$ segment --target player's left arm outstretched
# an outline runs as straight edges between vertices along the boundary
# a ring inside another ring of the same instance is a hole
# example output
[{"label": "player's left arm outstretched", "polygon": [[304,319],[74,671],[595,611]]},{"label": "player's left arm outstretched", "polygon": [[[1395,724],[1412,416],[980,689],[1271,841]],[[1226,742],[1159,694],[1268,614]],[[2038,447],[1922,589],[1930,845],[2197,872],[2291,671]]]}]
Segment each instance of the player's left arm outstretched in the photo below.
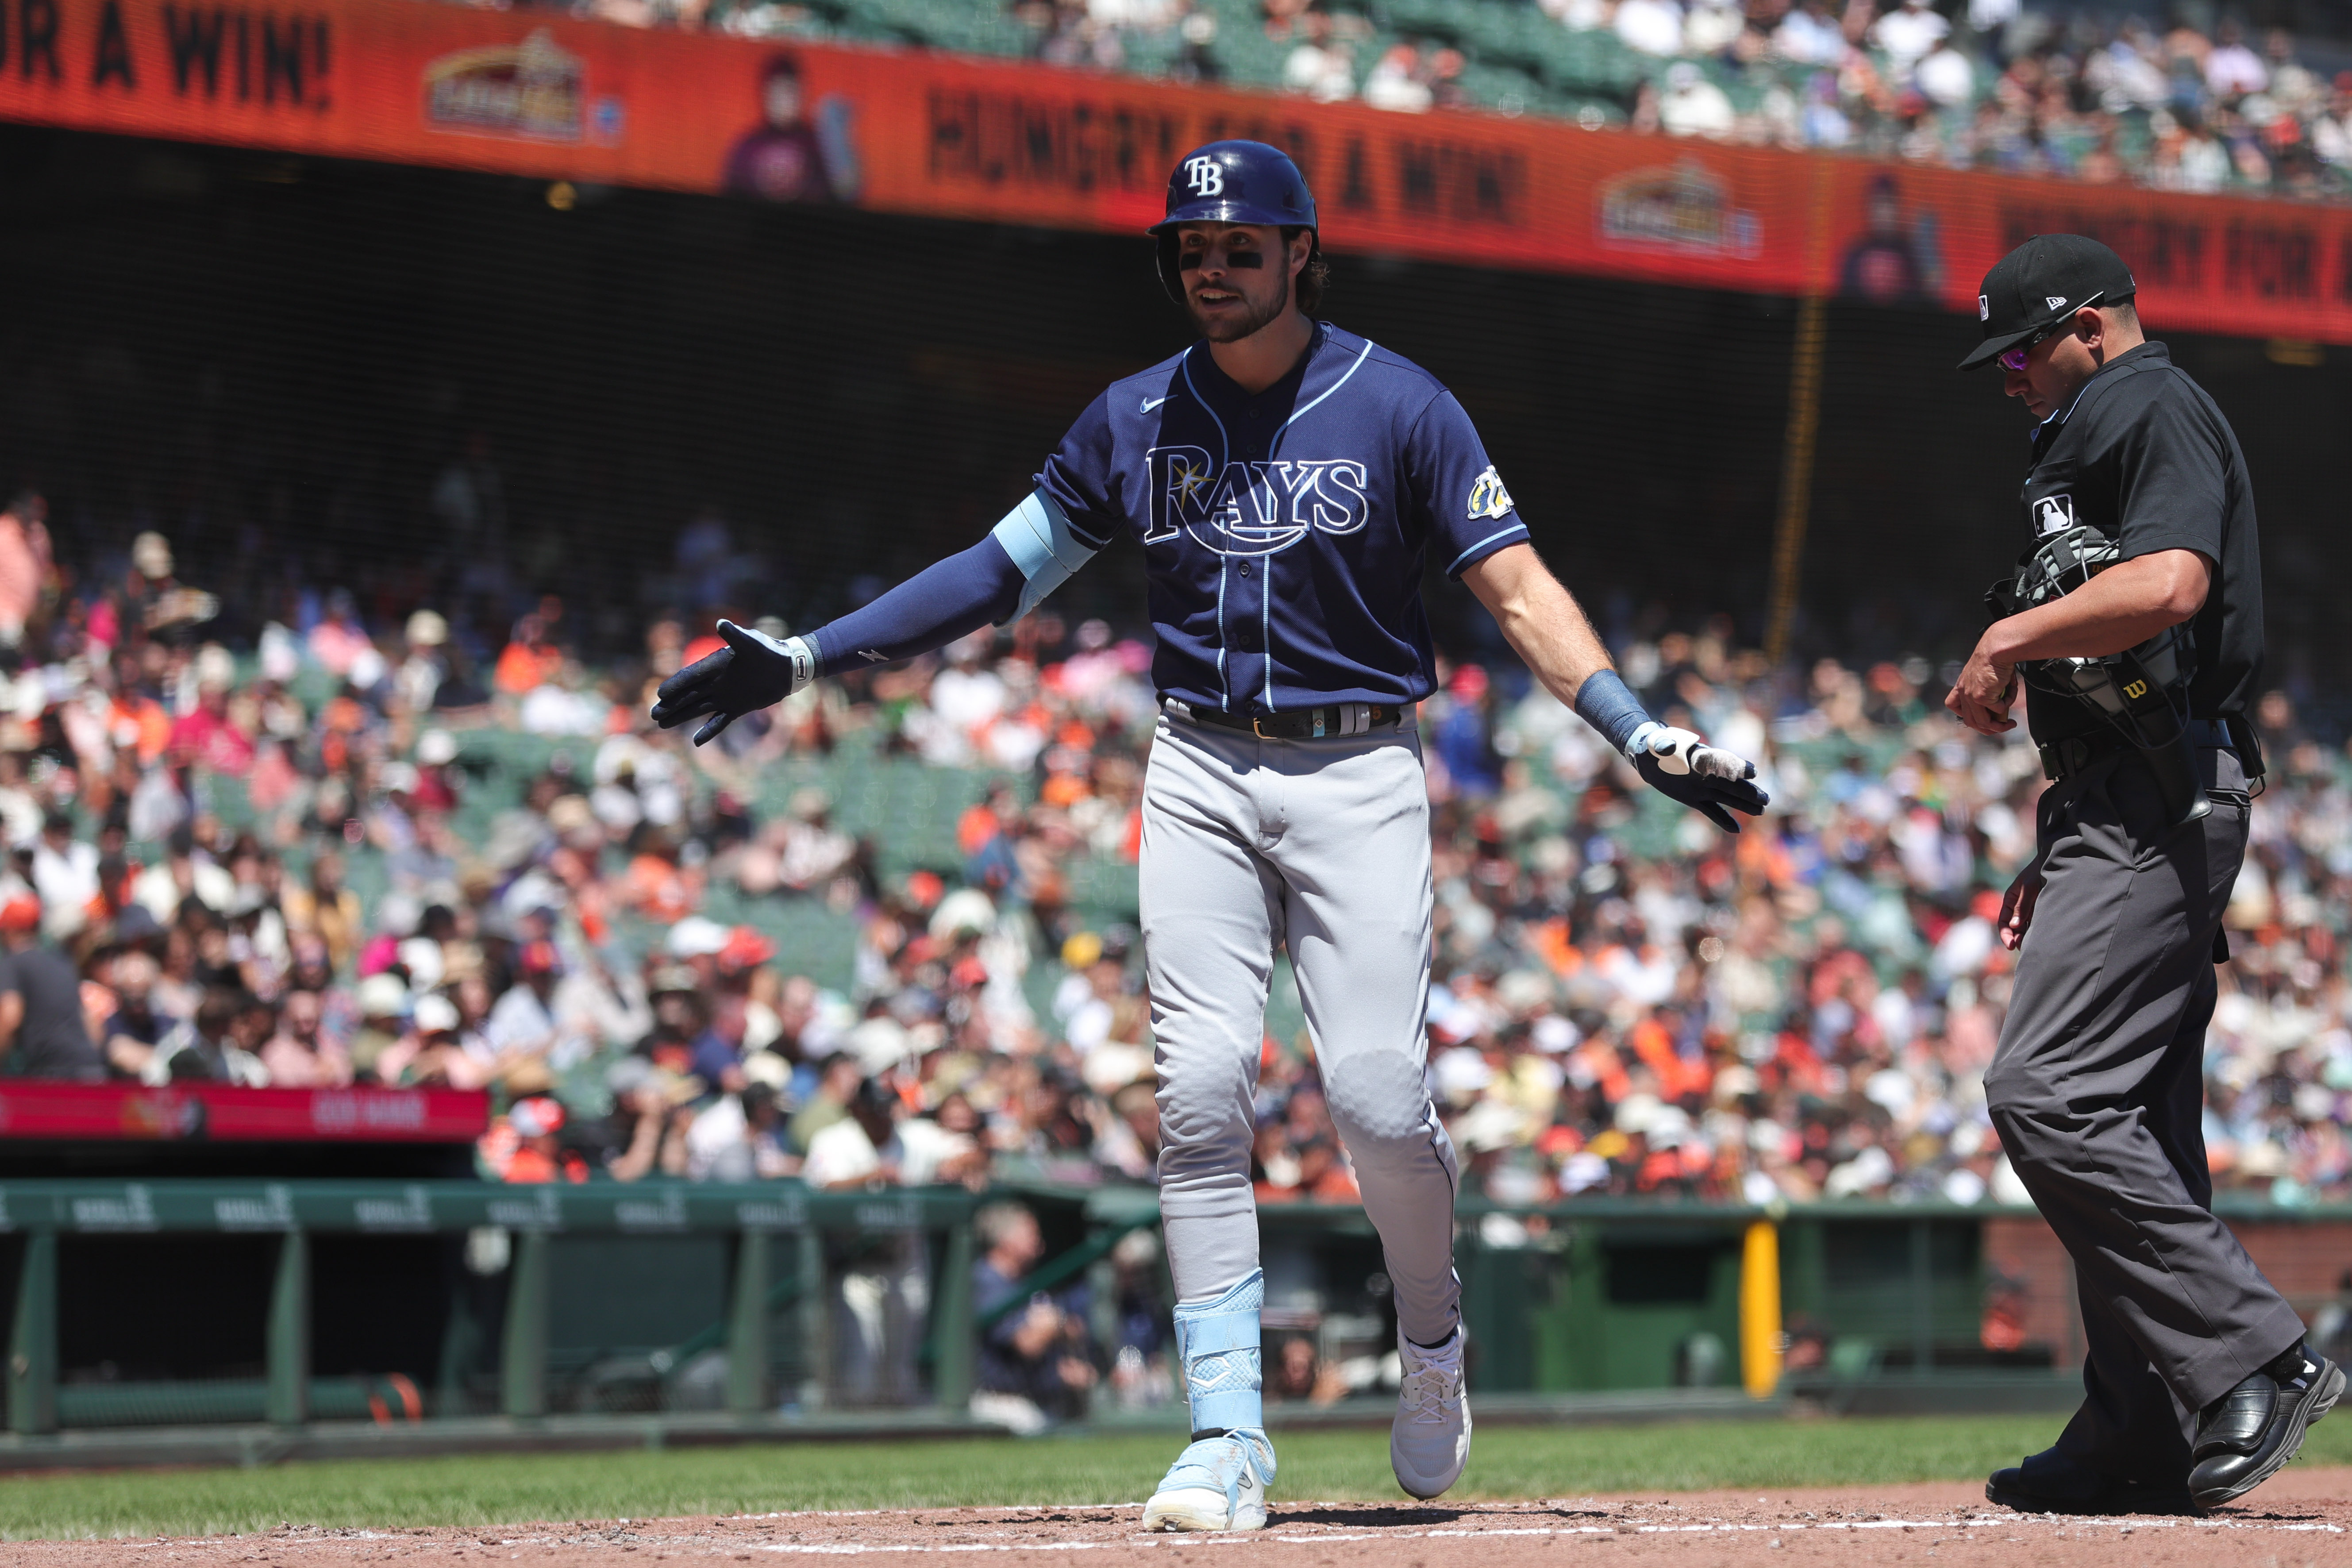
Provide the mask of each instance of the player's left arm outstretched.
[{"label": "player's left arm outstretched", "polygon": [[1740,831],[1733,812],[1759,815],[1769,799],[1754,782],[1755,764],[1706,741],[1693,731],[1653,720],[1615,671],[1609,654],[1572,595],[1553,575],[1531,546],[1521,542],[1506,547],[1463,571],[1463,579],[1495,617],[1509,643],[1545,687],[1609,740],[1654,789],[1705,814],[1728,833]]}]

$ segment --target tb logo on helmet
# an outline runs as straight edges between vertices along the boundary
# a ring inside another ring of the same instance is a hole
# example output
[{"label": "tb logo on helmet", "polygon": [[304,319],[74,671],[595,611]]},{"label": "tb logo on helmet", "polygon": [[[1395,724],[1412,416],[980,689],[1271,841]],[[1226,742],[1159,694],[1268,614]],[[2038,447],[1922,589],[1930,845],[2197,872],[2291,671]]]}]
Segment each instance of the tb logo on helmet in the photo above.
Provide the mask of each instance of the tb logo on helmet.
[{"label": "tb logo on helmet", "polygon": [[1192,194],[1198,197],[1213,197],[1222,195],[1223,190],[1223,171],[1216,161],[1208,157],[1193,157],[1184,162],[1184,173]]}]

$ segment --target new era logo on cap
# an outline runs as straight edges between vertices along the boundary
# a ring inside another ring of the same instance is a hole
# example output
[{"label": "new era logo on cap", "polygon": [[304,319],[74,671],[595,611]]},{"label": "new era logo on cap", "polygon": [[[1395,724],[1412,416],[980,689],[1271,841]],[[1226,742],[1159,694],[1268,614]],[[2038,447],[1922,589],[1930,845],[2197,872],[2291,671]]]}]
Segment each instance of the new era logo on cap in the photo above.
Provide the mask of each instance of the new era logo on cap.
[{"label": "new era logo on cap", "polygon": [[2045,296],[2045,302],[2052,309],[2063,308],[2067,302],[2064,296]]}]

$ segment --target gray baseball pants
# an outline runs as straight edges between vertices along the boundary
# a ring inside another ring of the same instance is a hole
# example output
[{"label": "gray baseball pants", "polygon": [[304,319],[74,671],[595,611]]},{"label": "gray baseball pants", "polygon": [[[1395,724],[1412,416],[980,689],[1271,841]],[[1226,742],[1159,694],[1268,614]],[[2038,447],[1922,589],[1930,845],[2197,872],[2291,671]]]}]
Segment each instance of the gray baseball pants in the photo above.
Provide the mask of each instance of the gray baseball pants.
[{"label": "gray baseball pants", "polygon": [[1171,1273],[1180,1301],[1212,1300],[1258,1267],[1259,1246],[1250,1168],[1265,1014],[1275,952],[1287,943],[1329,1109],[1383,1244],[1402,1332],[1419,1344],[1441,1342],[1458,1322],[1459,1283],[1451,1263],[1457,1160],[1425,1087],[1425,1022],[1432,946],[1431,844],[1426,788],[1417,733],[1408,725],[1352,737],[1283,742],[1199,724],[1162,712],[1149,761],[1142,806],[1140,901],[1159,1076],[1160,1202]]},{"label": "gray baseball pants", "polygon": [[2092,1468],[2155,1485],[2185,1481],[2195,1420],[2201,1408],[2303,1338],[2304,1325],[2209,1207],[2212,1190],[2201,1133],[2203,1037],[2215,1004],[2214,941],[2247,845],[2249,805],[2234,752],[2200,752],[2214,805],[2208,818],[2174,828],[2167,823],[2152,773],[2135,752],[2114,755],[2048,791],[2041,806],[2040,837],[2043,881],[2021,957],[2009,1014],[1985,1084],[1991,1118],[2015,1170],[2074,1259],[2086,1338],[2085,1397],[2058,1447]]}]

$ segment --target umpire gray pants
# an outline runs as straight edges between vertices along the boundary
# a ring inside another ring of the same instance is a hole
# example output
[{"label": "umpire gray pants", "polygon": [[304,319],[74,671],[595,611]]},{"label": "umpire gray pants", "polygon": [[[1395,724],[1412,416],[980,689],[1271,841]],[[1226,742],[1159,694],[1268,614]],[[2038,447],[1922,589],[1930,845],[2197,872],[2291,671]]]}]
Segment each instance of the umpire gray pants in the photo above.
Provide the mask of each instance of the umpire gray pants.
[{"label": "umpire gray pants", "polygon": [[1431,844],[1426,785],[1416,731],[1399,726],[1356,737],[1279,742],[1161,714],[1150,757],[1141,809],[1140,902],[1159,1077],[1160,1202],[1171,1274],[1180,1301],[1211,1300],[1258,1267],[1258,1234],[1250,1171],[1265,1008],[1275,952],[1287,943],[1328,1101],[1384,1249],[1402,1332],[1420,1344],[1441,1342],[1457,1324],[1459,1285],[1451,1264],[1456,1156],[1432,1103],[1423,1074],[1432,937]]},{"label": "umpire gray pants", "polygon": [[2043,881],[2019,963],[2009,1015],[1985,1085],[1992,1121],[2015,1170],[2074,1259],[2086,1339],[2085,1400],[2058,1444],[2075,1459],[2119,1478],[2167,1485],[2184,1481],[2199,1410],[2301,1339],[2304,1325],[2210,1208],[2211,1186],[2201,1134],[2203,1042],[2216,997],[2212,946],[2247,845],[2249,802],[2234,752],[2200,752],[2214,809],[2200,822],[2168,827],[2147,764],[2129,752],[2102,761],[2044,795],[2038,826]]}]

